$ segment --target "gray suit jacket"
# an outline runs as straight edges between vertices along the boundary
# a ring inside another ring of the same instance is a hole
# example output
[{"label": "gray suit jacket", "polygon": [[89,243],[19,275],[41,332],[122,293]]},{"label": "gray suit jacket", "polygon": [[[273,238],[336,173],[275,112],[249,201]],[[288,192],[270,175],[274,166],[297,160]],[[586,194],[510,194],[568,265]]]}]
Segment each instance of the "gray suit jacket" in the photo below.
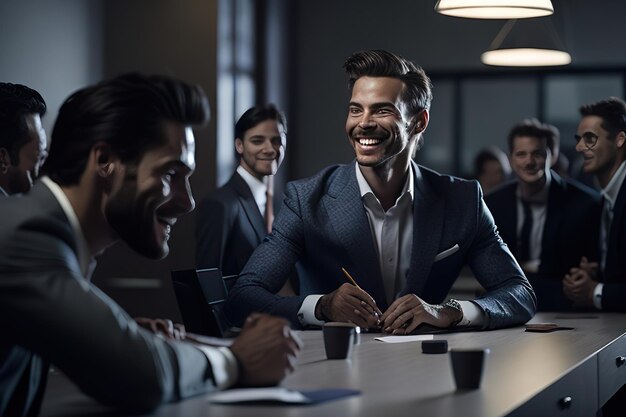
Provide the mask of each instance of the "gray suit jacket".
[{"label": "gray suit jacket", "polygon": [[60,369],[86,393],[102,403],[127,410],[147,410],[161,403],[205,392],[214,388],[211,369],[205,354],[191,344],[167,342],[142,329],[112,300],[81,275],[76,252],[76,244],[70,224],[55,197],[43,183],[38,183],[27,196],[0,199],[0,281],[0,401],[0,415],[37,415],[50,362]]},{"label": "gray suit jacket", "polygon": [[[356,279],[361,287],[373,297],[382,310],[387,307],[377,254],[358,186],[354,162],[348,165],[329,167],[309,179],[292,182],[287,185],[284,204],[275,220],[273,231],[255,251],[229,295],[226,310],[230,320],[240,322],[252,311],[263,311],[287,317],[296,326],[300,326],[297,314],[306,295],[330,293],[346,281],[340,269],[344,266]],[[477,183],[443,175],[414,164],[416,175],[413,209],[414,229],[410,268],[402,294],[413,293],[430,303],[442,303],[466,262],[488,293],[475,301],[486,314],[485,328],[495,328],[523,323],[533,316],[536,306],[535,295],[519,266],[497,233],[492,216],[482,200],[482,193]],[[280,297],[275,294],[284,283],[288,272],[299,260],[300,296]],[[443,259],[435,261],[435,256],[457,244],[460,250]]]}]

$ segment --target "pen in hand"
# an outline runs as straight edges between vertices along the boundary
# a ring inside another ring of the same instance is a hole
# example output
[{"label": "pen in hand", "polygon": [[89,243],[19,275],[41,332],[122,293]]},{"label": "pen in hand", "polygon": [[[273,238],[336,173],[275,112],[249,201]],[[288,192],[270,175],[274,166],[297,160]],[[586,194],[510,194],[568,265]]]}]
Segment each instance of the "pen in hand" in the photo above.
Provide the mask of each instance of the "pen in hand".
[{"label": "pen in hand", "polygon": [[[357,283],[354,279],[348,272],[345,268],[342,267],[341,269],[345,276],[348,281],[353,285],[360,290],[365,292]],[[377,321],[377,325],[380,326],[380,317],[377,311],[373,310],[373,314],[376,318]],[[361,302],[364,303],[364,301]]]}]

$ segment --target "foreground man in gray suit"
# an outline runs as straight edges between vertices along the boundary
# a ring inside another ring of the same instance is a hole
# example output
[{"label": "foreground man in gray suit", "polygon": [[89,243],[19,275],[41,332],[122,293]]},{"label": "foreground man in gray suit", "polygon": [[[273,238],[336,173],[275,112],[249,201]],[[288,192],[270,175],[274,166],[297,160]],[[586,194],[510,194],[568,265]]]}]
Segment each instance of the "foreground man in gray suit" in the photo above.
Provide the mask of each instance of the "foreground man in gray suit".
[{"label": "foreground man in gray suit", "polygon": [[[482,193],[477,183],[439,174],[414,163],[411,159],[424,141],[423,134],[428,124],[431,95],[430,81],[422,69],[413,63],[386,51],[367,51],[354,54],[345,64],[352,93],[345,130],[357,160],[347,165],[328,167],[312,178],[288,184],[284,204],[275,220],[273,231],[256,250],[230,293],[227,308],[231,321],[241,321],[250,311],[266,311],[289,318],[295,326],[321,325],[326,321],[349,321],[366,328],[380,327],[385,331],[396,334],[410,333],[423,323],[438,327],[471,326],[488,329],[524,323],[533,316],[536,306],[535,295],[519,266],[498,235],[491,215],[482,199]],[[488,293],[475,300],[443,303],[462,266],[467,263]],[[276,297],[295,261],[299,261],[300,296]],[[352,275],[359,287],[346,283],[341,267]]]},{"label": "foreground man in gray suit", "polygon": [[0,416],[30,416],[38,413],[50,363],[61,370],[86,393],[102,403],[128,411],[146,411],[162,403],[234,385],[266,385],[278,383],[291,369],[300,346],[285,320],[256,314],[248,319],[240,336],[230,348],[216,348],[169,340],[139,327],[117,304],[89,282],[94,257],[116,241],[123,240],[140,254],[156,259],[167,256],[169,232],[179,218],[194,208],[188,180],[195,167],[192,126],[208,119],[208,101],[201,89],[166,77],[129,74],[76,92],[63,104],[54,128],[49,158],[43,168],[45,175],[26,196],[3,200],[0,204],[0,326]]}]

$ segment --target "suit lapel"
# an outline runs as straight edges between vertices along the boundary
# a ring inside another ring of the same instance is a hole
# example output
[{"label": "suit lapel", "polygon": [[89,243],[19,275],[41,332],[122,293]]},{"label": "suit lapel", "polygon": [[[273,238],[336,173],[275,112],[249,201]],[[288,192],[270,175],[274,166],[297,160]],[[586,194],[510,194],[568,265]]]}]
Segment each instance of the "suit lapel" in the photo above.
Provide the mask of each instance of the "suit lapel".
[{"label": "suit lapel", "polygon": [[363,205],[355,173],[355,161],[354,163],[338,168],[337,178],[330,185],[327,196],[323,201],[329,215],[329,222],[352,264],[344,266],[354,277],[360,286],[374,298],[381,309],[386,308],[385,290],[383,286],[377,252],[373,240],[368,218]]},{"label": "suit lapel", "polygon": [[615,206],[613,209],[613,217],[609,234],[608,251],[606,261],[606,277],[609,279],[615,275],[617,275],[617,271],[614,272],[613,269],[618,269],[619,261],[619,257],[624,255],[618,253],[618,245],[621,236],[622,240],[625,237],[619,235],[622,233],[622,223],[624,220],[624,212],[626,209],[626,179],[622,184],[616,200]]},{"label": "suit lapel", "polygon": [[266,235],[265,223],[250,189],[248,185],[242,177],[235,171],[229,182],[238,195],[239,201],[248,220],[252,226],[260,243]]},{"label": "suit lapel", "polygon": [[432,188],[430,184],[426,181],[417,165],[412,163],[416,175],[415,177],[413,211],[413,233],[410,268],[405,287],[401,294],[410,293],[421,294],[432,267],[433,261],[440,246],[444,216],[444,202]]},{"label": "suit lapel", "polygon": [[566,242],[557,242],[556,239],[563,215],[561,214],[567,209],[564,205],[565,200],[564,196],[567,184],[555,173],[551,172],[552,175],[548,198],[547,212],[542,239],[541,264],[545,265],[551,262],[547,259],[554,255],[553,250],[563,245]]}]

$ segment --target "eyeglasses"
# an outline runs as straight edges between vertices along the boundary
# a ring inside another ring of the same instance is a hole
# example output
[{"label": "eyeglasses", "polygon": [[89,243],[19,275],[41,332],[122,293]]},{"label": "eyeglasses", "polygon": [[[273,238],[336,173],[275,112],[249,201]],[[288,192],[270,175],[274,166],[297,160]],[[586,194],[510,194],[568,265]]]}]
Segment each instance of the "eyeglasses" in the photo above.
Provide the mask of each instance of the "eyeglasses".
[{"label": "eyeglasses", "polygon": [[598,136],[590,132],[587,132],[581,136],[577,135],[574,136],[575,144],[577,145],[580,141],[582,138],[584,145],[585,145],[587,149],[591,149],[596,145],[598,140]]}]

